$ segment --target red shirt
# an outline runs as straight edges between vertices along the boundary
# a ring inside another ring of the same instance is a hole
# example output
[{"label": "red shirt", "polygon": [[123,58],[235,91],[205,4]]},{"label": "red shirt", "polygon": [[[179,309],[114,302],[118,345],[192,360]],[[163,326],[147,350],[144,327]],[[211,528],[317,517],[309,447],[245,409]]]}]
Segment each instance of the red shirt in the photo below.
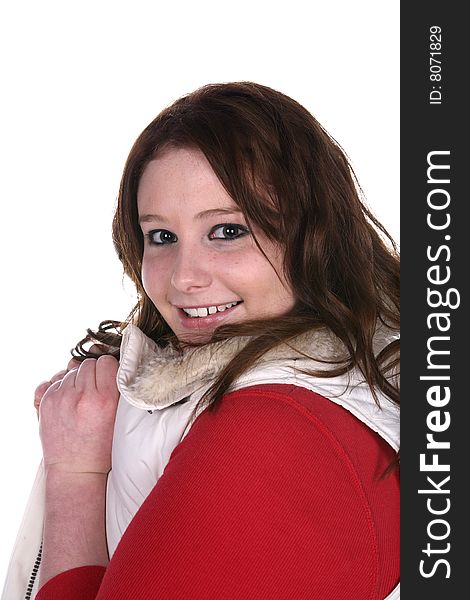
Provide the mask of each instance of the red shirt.
[{"label": "red shirt", "polygon": [[93,566],[74,569],[58,575],[44,585],[37,595],[37,600],[117,600],[265,600],[382,600],[399,581],[399,484],[396,470],[382,479],[381,475],[394,458],[394,451],[382,438],[345,409],[308,390],[291,385],[262,385],[226,394],[214,411],[206,410],[199,416],[182,442],[176,447],[164,472],[126,530],[107,568]]}]

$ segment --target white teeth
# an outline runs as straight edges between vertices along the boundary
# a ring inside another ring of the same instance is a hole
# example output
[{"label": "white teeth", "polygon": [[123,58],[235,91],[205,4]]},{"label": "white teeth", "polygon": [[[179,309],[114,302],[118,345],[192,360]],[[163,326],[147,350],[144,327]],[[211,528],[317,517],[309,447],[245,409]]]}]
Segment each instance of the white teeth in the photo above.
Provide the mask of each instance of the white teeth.
[{"label": "white teeth", "polygon": [[234,306],[239,302],[235,301],[236,302],[228,303],[223,305],[213,306],[202,308],[184,308],[182,309],[188,316],[193,317],[205,317],[209,315],[215,314],[217,312],[222,312],[229,308]]}]

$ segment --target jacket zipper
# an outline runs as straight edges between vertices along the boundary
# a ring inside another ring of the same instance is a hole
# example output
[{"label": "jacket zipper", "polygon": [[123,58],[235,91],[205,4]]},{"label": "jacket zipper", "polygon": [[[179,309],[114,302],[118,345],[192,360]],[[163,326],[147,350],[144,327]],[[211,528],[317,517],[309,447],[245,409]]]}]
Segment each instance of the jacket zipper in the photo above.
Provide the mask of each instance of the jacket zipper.
[{"label": "jacket zipper", "polygon": [[41,563],[42,555],[42,541],[34,564],[29,581],[24,599],[25,600],[31,600],[31,595],[39,569]]}]

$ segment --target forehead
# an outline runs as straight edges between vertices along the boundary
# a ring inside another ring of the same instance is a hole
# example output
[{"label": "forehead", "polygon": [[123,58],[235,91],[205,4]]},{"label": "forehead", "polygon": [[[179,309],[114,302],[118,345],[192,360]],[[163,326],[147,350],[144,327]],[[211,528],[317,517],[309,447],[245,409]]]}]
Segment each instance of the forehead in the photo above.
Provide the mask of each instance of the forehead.
[{"label": "forehead", "polygon": [[143,214],[151,209],[156,210],[189,209],[200,210],[216,208],[231,208],[239,210],[236,204],[221,184],[203,153],[199,149],[180,148],[176,149],[172,148],[167,150],[156,158],[148,163],[140,179],[137,196],[139,213]]}]

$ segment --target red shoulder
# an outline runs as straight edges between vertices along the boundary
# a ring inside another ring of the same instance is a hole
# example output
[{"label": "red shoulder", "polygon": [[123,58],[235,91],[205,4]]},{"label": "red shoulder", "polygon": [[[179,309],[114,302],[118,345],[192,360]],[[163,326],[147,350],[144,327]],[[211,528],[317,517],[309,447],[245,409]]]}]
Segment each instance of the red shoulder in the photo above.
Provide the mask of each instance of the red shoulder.
[{"label": "red shoulder", "polygon": [[162,477],[130,525],[109,568],[119,565],[124,569],[136,547],[146,543],[152,548],[152,563],[160,565],[154,584],[161,593],[172,590],[176,599],[189,594],[188,582],[196,589],[204,590],[202,597],[241,599],[268,597],[283,598],[363,599],[384,597],[398,581],[398,488],[395,476],[386,484],[379,477],[393,457],[393,452],[377,435],[342,408],[314,393],[291,385],[249,387],[226,395],[213,410],[206,410],[197,418],[186,437],[175,449]]}]

